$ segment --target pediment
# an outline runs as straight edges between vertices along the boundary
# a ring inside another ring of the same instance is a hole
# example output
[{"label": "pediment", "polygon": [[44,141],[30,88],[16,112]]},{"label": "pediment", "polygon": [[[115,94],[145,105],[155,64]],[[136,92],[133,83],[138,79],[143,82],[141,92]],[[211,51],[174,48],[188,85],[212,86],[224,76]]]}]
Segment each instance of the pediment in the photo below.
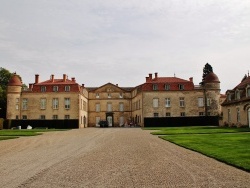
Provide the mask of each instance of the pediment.
[{"label": "pediment", "polygon": [[95,88],[95,92],[101,93],[102,92],[110,93],[117,92],[123,92],[125,91],[118,86],[111,83],[106,83],[108,84],[103,85],[96,89]]}]

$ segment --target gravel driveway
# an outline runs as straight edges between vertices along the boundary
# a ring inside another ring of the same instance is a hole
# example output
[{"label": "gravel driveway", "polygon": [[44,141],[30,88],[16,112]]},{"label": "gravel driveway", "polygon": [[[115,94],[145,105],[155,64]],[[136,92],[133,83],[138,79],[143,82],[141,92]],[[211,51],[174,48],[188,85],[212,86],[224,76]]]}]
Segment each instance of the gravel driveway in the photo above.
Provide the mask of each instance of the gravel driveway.
[{"label": "gravel driveway", "polygon": [[151,135],[149,131],[145,131],[138,128],[88,128],[84,129],[56,132],[49,132],[39,136],[29,137],[24,137],[12,140],[0,141],[0,187],[6,188],[25,187],[32,187],[36,188],[45,187],[53,188],[70,187],[174,187],[190,187],[195,188],[206,187],[250,187],[250,173],[245,172],[219,162],[194,152],[185,149],[160,139],[156,136]]}]

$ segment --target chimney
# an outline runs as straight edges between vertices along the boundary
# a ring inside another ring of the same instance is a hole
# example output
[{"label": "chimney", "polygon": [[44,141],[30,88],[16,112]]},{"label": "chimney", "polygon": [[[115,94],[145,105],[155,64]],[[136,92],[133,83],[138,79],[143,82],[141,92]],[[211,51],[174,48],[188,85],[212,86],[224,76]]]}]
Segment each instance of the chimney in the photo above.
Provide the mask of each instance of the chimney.
[{"label": "chimney", "polygon": [[71,79],[74,83],[75,81],[75,77],[72,77]]},{"label": "chimney", "polygon": [[63,74],[63,82],[66,82],[66,74]]},{"label": "chimney", "polygon": [[37,73],[35,76],[35,84],[39,83],[39,75]]},{"label": "chimney", "polygon": [[191,77],[189,78],[190,82],[193,82],[193,77]]},{"label": "chimney", "polygon": [[150,72],[149,76],[149,80],[152,80],[152,74]]},{"label": "chimney", "polygon": [[31,90],[32,92],[33,84],[29,84],[29,90]]},{"label": "chimney", "polygon": [[54,75],[52,73],[51,77],[51,81],[54,82]]},{"label": "chimney", "polygon": [[150,81],[149,80],[149,77],[146,77],[146,82]]},{"label": "chimney", "polygon": [[86,85],[82,84],[82,88],[86,87],[84,86]]},{"label": "chimney", "polygon": [[118,84],[115,85],[118,87]]},{"label": "chimney", "polygon": [[159,78],[158,77],[158,73],[156,71],[155,75],[155,79]]}]

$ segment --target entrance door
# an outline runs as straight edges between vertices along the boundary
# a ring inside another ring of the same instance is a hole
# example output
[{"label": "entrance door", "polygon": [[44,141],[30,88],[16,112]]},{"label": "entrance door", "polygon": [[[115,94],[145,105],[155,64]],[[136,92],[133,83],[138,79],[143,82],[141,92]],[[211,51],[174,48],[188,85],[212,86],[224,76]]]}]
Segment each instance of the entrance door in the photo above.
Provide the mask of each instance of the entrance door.
[{"label": "entrance door", "polygon": [[250,107],[248,110],[248,119],[249,129],[250,127]]},{"label": "entrance door", "polygon": [[111,126],[112,128],[112,123],[113,119],[112,121],[112,116],[107,116],[107,120],[110,128]]}]

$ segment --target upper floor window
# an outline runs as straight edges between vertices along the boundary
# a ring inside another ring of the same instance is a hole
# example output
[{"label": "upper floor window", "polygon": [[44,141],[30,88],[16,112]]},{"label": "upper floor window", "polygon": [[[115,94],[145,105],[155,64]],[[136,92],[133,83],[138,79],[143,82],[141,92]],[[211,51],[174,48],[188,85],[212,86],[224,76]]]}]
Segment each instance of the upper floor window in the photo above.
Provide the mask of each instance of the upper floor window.
[{"label": "upper floor window", "polygon": [[41,92],[46,92],[46,86],[41,86]]},{"label": "upper floor window", "polygon": [[182,117],[186,116],[185,115],[185,112],[181,112],[180,115]]},{"label": "upper floor window", "polygon": [[111,93],[108,93],[108,98],[111,98]]},{"label": "upper floor window", "polygon": [[100,104],[98,102],[96,105],[96,112],[100,112]]},{"label": "upper floor window", "polygon": [[241,109],[237,108],[237,122],[240,122],[240,110]]},{"label": "upper floor window", "polygon": [[247,97],[250,97],[250,87],[247,87]]},{"label": "upper floor window", "polygon": [[28,105],[28,99],[26,98],[25,97],[22,101],[22,109],[25,110],[27,109]]},{"label": "upper floor window", "polygon": [[58,90],[58,86],[53,86],[53,92],[57,92]]},{"label": "upper floor window", "polygon": [[159,106],[159,99],[158,98],[154,98],[153,101],[153,107],[156,108]]},{"label": "upper floor window", "polygon": [[97,94],[96,92],[96,98],[99,98],[100,97],[98,92]]},{"label": "upper floor window", "polygon": [[158,90],[158,85],[157,84],[153,84],[153,90]]},{"label": "upper floor window", "polygon": [[227,101],[231,101],[231,94],[227,94]]},{"label": "upper floor window", "polygon": [[70,119],[70,115],[66,115],[65,114],[64,119]]},{"label": "upper floor window", "polygon": [[65,109],[69,109],[70,107],[70,98],[65,98]]},{"label": "upper floor window", "polygon": [[19,98],[16,98],[16,103],[19,103]]},{"label": "upper floor window", "polygon": [[112,103],[108,103],[107,106],[107,111],[110,112],[112,111]]},{"label": "upper floor window", "polygon": [[52,101],[52,108],[54,109],[58,109],[59,105],[59,101],[58,98],[53,98]]},{"label": "upper floor window", "polygon": [[180,97],[179,99],[180,105],[180,107],[184,107],[185,105],[184,97]]},{"label": "upper floor window", "polygon": [[170,98],[166,98],[165,101],[165,107],[170,107],[171,105],[171,103]]},{"label": "upper floor window", "polygon": [[70,91],[70,86],[65,86],[65,90],[66,92]]},{"label": "upper floor window", "polygon": [[199,116],[204,116],[204,112],[199,112]]},{"label": "upper floor window", "polygon": [[124,104],[123,103],[119,103],[119,111],[122,111],[120,112],[124,111]]},{"label": "upper floor window", "polygon": [[210,106],[211,104],[211,100],[212,102],[211,98],[207,98],[207,106]]},{"label": "upper floor window", "polygon": [[119,96],[119,98],[123,98],[123,93],[120,93]]},{"label": "upper floor window", "polygon": [[46,98],[42,98],[41,100],[40,98],[40,109],[46,109]]},{"label": "upper floor window", "polygon": [[204,106],[204,102],[203,97],[199,97],[198,100],[198,107],[203,107]]},{"label": "upper floor window", "polygon": [[236,100],[240,99],[240,91],[238,90],[236,90],[235,97]]},{"label": "upper floor window", "polygon": [[170,85],[169,84],[165,84],[165,90],[170,90]]},{"label": "upper floor window", "polygon": [[184,85],[183,84],[179,84],[179,90],[184,90]]}]

